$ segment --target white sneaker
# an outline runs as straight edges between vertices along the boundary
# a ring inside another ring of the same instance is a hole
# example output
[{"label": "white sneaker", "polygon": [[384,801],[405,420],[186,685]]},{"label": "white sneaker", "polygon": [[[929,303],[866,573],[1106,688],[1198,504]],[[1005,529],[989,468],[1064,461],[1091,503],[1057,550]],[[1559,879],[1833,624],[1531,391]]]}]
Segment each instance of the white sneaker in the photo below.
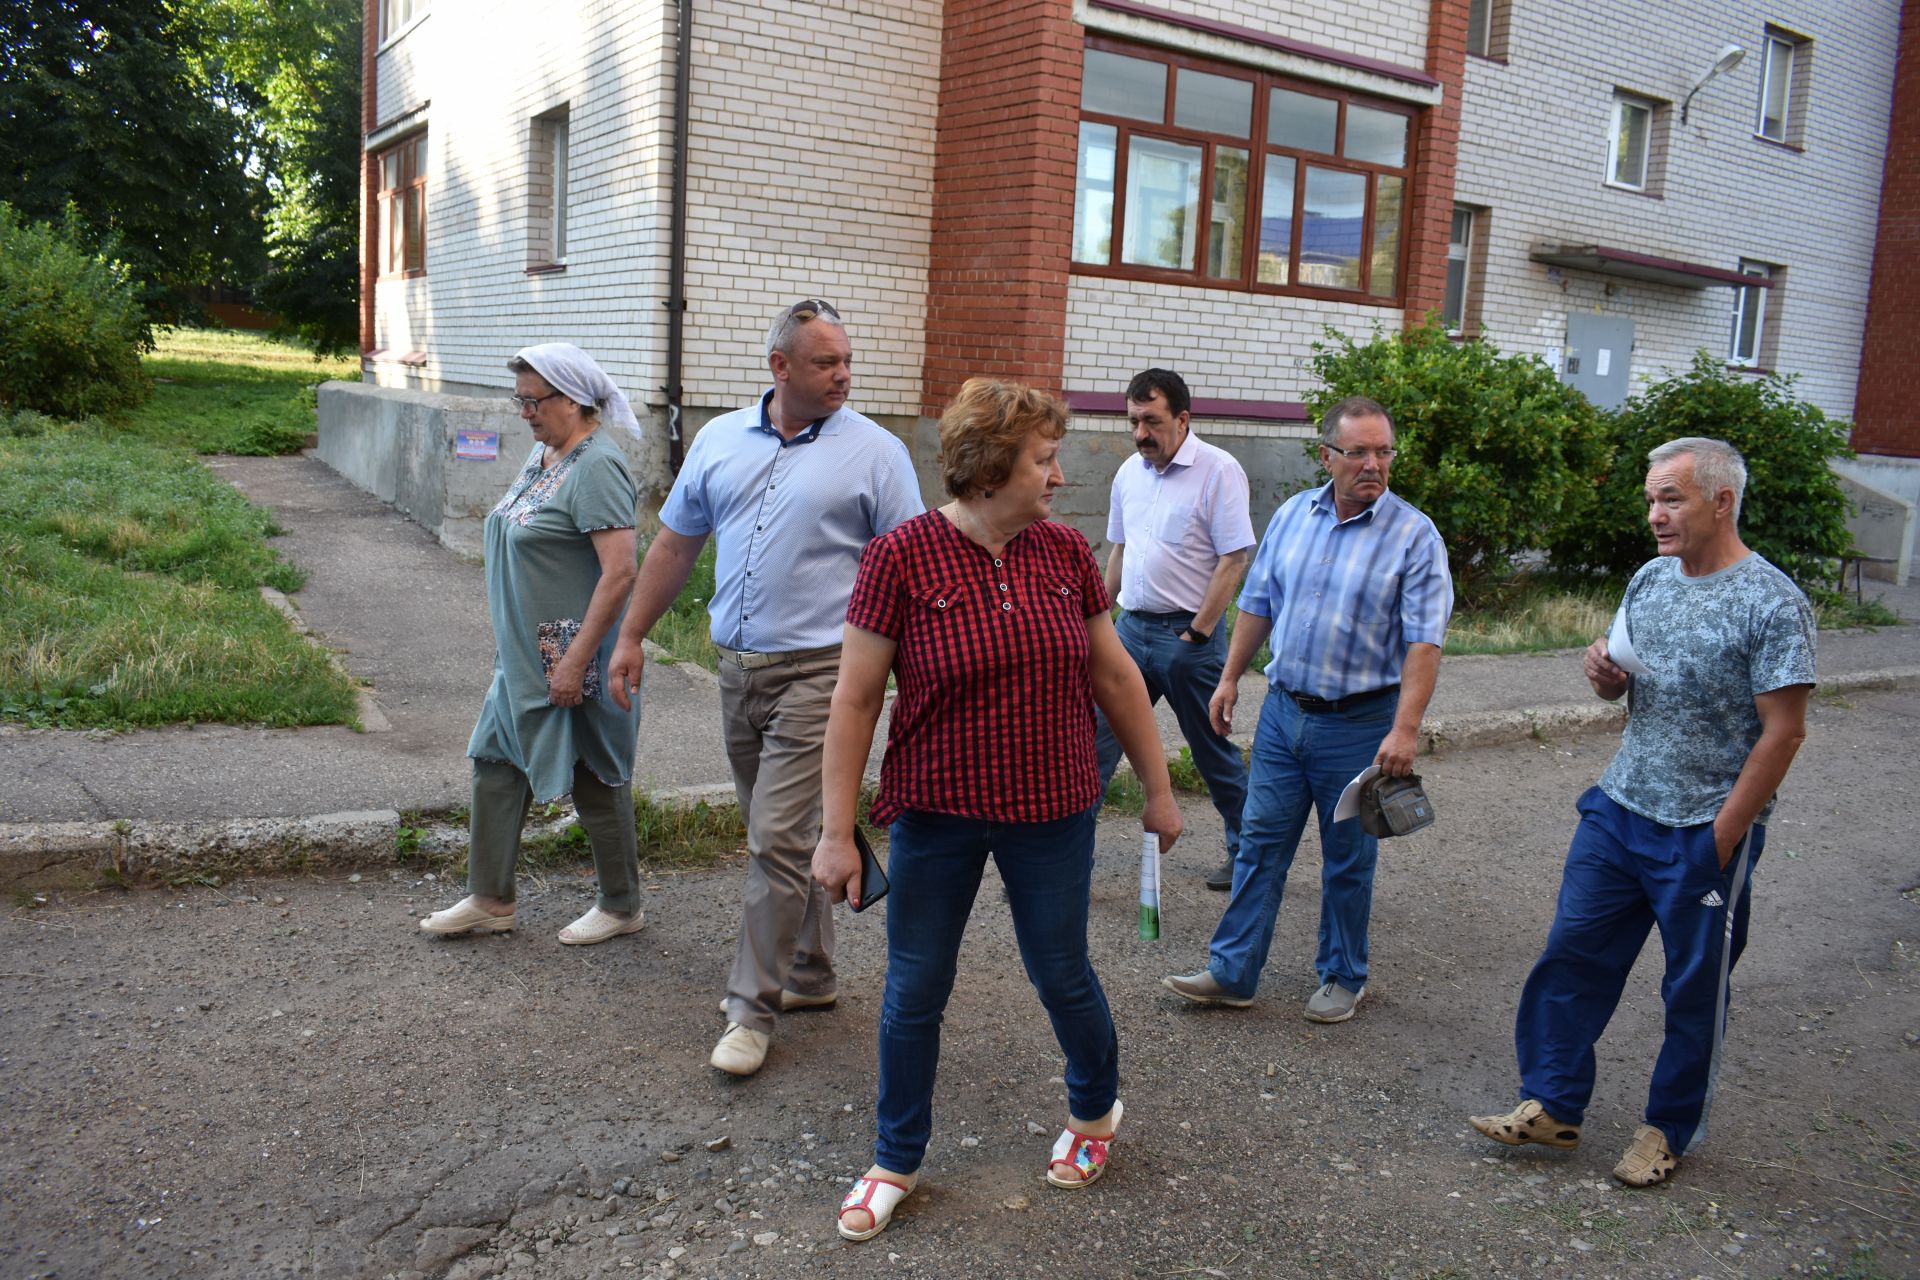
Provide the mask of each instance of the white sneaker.
[{"label": "white sneaker", "polygon": [[729,1023],[725,1033],[716,1045],[710,1057],[710,1065],[724,1072],[740,1077],[753,1076],[762,1066],[766,1058],[771,1038],[770,1034],[752,1030],[735,1023]]}]

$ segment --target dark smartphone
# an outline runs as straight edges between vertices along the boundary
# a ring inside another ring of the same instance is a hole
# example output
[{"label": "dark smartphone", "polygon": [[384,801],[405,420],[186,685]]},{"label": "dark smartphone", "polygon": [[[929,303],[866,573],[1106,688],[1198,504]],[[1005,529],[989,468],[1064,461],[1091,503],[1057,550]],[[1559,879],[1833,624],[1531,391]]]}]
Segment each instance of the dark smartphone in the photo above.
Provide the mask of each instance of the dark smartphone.
[{"label": "dark smartphone", "polygon": [[864,832],[857,824],[853,834],[855,846],[860,856],[861,868],[857,904],[849,903],[854,912],[862,912],[886,896],[890,887],[886,873]]}]

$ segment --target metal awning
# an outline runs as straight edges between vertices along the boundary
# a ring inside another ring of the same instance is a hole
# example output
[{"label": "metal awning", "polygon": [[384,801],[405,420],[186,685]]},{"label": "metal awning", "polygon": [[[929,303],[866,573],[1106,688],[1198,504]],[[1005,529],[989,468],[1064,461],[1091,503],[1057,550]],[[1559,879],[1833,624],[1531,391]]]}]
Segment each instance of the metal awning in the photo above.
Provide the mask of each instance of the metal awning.
[{"label": "metal awning", "polygon": [[1574,245],[1541,243],[1534,246],[1530,253],[1531,260],[1554,266],[1690,289],[1701,289],[1718,286],[1771,288],[1773,282],[1767,277],[1600,245]]}]

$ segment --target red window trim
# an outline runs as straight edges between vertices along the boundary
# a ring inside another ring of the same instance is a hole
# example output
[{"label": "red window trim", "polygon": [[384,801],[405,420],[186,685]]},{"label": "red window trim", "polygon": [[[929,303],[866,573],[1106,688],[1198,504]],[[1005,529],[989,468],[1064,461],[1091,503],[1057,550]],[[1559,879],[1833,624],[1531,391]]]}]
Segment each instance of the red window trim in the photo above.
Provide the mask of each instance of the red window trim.
[{"label": "red window trim", "polygon": [[[1254,88],[1249,134],[1242,139],[1173,125],[1177,74],[1168,74],[1160,124],[1081,110],[1076,122],[1104,125],[1116,129],[1113,210],[1108,264],[1070,262],[1072,274],[1389,307],[1404,306],[1410,240],[1408,215],[1417,164],[1416,147],[1418,111],[1406,104],[1351,90],[1091,33],[1084,39],[1086,48],[1251,82]],[[1228,146],[1249,153],[1240,266],[1234,277],[1204,275],[1212,229],[1210,218],[1198,220],[1194,270],[1138,266],[1117,261],[1125,230],[1125,200],[1130,146],[1134,133],[1204,148],[1199,186],[1203,203],[1211,200],[1217,147]],[[1302,235],[1306,164],[1366,177],[1365,220],[1359,252],[1363,282],[1353,290],[1298,283],[1279,285],[1258,282],[1259,210],[1268,156],[1291,157],[1297,164],[1288,256],[1290,278],[1297,280]],[[1266,141],[1268,92],[1277,86],[1337,102],[1336,135],[1344,148],[1348,108],[1352,103],[1402,116],[1407,120],[1407,163],[1400,168],[1323,153],[1270,145]],[[1395,292],[1390,296],[1374,294],[1367,287],[1376,228],[1373,218],[1381,175],[1402,179],[1400,239],[1395,266]]]}]

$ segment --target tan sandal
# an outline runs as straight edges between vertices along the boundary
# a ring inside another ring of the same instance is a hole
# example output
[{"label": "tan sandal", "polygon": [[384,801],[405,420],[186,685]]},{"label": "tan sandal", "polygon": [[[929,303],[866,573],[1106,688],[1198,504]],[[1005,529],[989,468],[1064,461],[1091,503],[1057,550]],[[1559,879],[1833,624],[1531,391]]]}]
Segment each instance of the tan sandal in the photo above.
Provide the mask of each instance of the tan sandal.
[{"label": "tan sandal", "polygon": [[[1124,1109],[1123,1104],[1116,1099],[1110,1113],[1114,1131],[1105,1137],[1096,1138],[1068,1128],[1064,1129],[1054,1145],[1046,1174],[1048,1184],[1065,1189],[1081,1189],[1095,1182],[1103,1175]],[[1066,1176],[1057,1176],[1056,1169],[1066,1170]]]},{"label": "tan sandal", "polygon": [[1561,1123],[1548,1114],[1537,1100],[1528,1099],[1507,1114],[1469,1117],[1470,1124],[1484,1136],[1507,1145],[1537,1144],[1570,1150],[1578,1145],[1581,1135],[1580,1126]]},{"label": "tan sandal", "polygon": [[[902,1182],[880,1177],[863,1176],[855,1180],[852,1188],[844,1198],[837,1219],[837,1232],[847,1240],[857,1242],[868,1240],[879,1234],[890,1222],[894,1209],[913,1191],[917,1178]],[[845,1221],[847,1213],[864,1210],[870,1217],[870,1226],[863,1230],[851,1229]]]},{"label": "tan sandal", "polygon": [[1612,1173],[1622,1183],[1637,1187],[1650,1187],[1667,1181],[1677,1169],[1679,1158],[1672,1151],[1662,1130],[1652,1125],[1642,1124],[1636,1130],[1632,1143]]}]

